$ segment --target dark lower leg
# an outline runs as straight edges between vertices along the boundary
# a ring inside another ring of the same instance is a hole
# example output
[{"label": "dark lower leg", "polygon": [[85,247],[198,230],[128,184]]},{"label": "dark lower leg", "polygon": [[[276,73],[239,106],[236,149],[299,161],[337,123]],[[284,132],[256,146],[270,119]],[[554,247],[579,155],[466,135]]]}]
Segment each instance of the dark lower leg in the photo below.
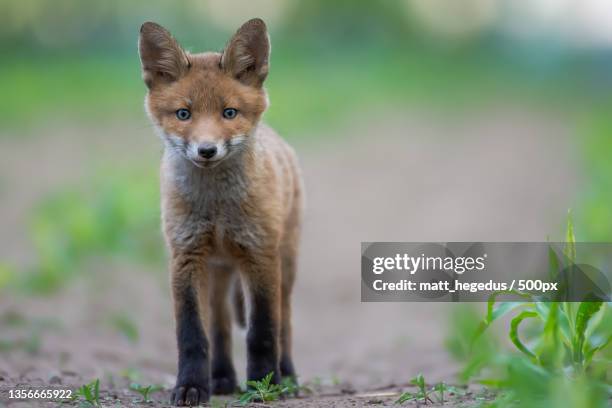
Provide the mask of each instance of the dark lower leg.
[{"label": "dark lower leg", "polygon": [[258,264],[258,269],[252,270],[250,274],[246,274],[251,303],[247,339],[247,376],[248,380],[260,380],[270,373],[274,373],[272,379],[275,384],[280,382],[279,354],[280,338],[280,266],[274,261],[266,267],[266,263],[262,262]]},{"label": "dark lower leg", "polygon": [[[208,344],[201,318],[201,311],[199,306],[197,289],[194,284],[192,271],[178,271],[173,274],[173,292],[175,305],[176,323],[176,333],[178,349],[178,373],[175,387],[172,398],[172,403],[176,405],[196,405],[209,400],[209,367]],[[182,262],[181,266],[188,267],[188,263]]]}]

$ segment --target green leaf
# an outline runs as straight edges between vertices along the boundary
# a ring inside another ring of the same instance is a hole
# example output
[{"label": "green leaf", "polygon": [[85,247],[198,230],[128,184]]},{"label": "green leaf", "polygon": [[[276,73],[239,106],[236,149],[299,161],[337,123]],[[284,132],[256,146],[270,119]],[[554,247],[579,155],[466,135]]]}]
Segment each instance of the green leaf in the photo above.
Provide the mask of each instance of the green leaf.
[{"label": "green leaf", "polygon": [[551,246],[548,251],[549,259],[549,277],[553,282],[557,279],[560,269],[560,263],[557,254]]},{"label": "green leaf", "polygon": [[447,389],[446,385],[444,382],[440,382],[433,387],[432,390],[437,392],[439,393],[439,397],[438,398],[440,403],[444,403],[444,400],[445,392]]},{"label": "green leaf", "polygon": [[263,378],[262,383],[266,389],[267,388],[268,388],[270,384],[271,380],[273,376],[273,372],[270,372]]},{"label": "green leaf", "polygon": [[511,311],[519,307],[526,306],[532,306],[532,303],[514,302],[503,302],[498,304],[498,305],[495,309],[492,314],[492,321],[493,321],[505,315]]},{"label": "green leaf", "polygon": [[411,380],[411,383],[418,386],[421,392],[421,393],[425,394],[425,381],[424,377],[420,372],[418,375]]},{"label": "green leaf", "polygon": [[557,302],[558,306],[559,305],[557,317],[558,328],[562,336],[561,338],[566,346],[571,348],[572,337],[573,337],[571,332],[569,320],[567,313],[567,311],[563,306],[566,304]]},{"label": "green leaf", "polygon": [[610,334],[605,341],[596,346],[591,346],[587,344],[585,348],[584,356],[585,366],[589,364],[592,360],[595,353],[602,350],[607,347],[611,342],[612,344],[612,334]]},{"label": "green leaf", "polygon": [[252,401],[254,399],[255,395],[251,392],[246,392],[242,394],[239,399],[238,402],[240,405],[246,405]]},{"label": "green leaf", "polygon": [[416,397],[413,393],[409,392],[404,392],[404,393],[400,395],[400,396],[395,402],[395,404],[401,404],[410,400],[415,399],[416,399]]},{"label": "green leaf", "polygon": [[496,299],[499,295],[506,294],[513,294],[526,299],[532,299],[529,295],[521,293],[517,291],[499,291],[491,294],[487,301],[487,317],[482,321],[471,339],[470,348],[473,348],[476,341],[488,328],[495,320],[515,309],[522,306],[528,306],[532,305],[531,303],[511,302],[501,302],[497,308],[495,308]]},{"label": "green leaf", "polygon": [[[566,268],[569,268],[567,273],[564,276],[564,282],[560,283],[565,293],[569,288],[570,276],[568,276],[569,271],[573,271],[575,266],[576,258],[575,238],[571,212],[571,210],[568,210],[566,234],[565,241],[565,245],[563,250],[563,254],[567,263]],[[575,333],[575,309],[572,302],[564,302],[562,307],[566,313],[570,329],[570,331]]]},{"label": "green leaf", "polygon": [[601,308],[603,302],[599,301],[597,302],[581,302],[576,316],[575,327],[575,333],[573,343],[573,352],[574,362],[582,366],[584,357],[583,350],[585,339],[585,334],[588,324],[591,319]]},{"label": "green leaf", "polygon": [[[531,300],[530,295],[513,290],[507,290],[505,291],[500,291],[492,293],[489,297],[487,303],[487,317],[486,319],[489,324],[498,318],[504,315],[508,311],[505,311],[505,307],[500,310],[498,305],[498,309],[494,307],[498,296],[504,294],[512,294],[518,296],[527,300]],[[505,303],[517,303],[521,304],[521,302],[503,302],[499,304],[501,305]]]},{"label": "green leaf", "polygon": [[[555,302],[551,302],[547,307],[548,312],[545,318],[545,323],[539,348],[538,359],[543,366],[558,368],[561,367],[564,355],[564,349],[559,343],[559,303]],[[538,312],[539,317],[542,318],[542,314]]]},{"label": "green leaf", "polygon": [[91,402],[94,399],[92,393],[91,388],[89,385],[85,385],[84,388],[84,392],[86,400]]},{"label": "green leaf", "polygon": [[101,382],[97,378],[94,384],[94,397],[97,402],[99,399],[99,383]]},{"label": "green leaf", "polygon": [[514,318],[513,318],[511,322],[511,326],[509,334],[510,339],[515,346],[522,352],[528,356],[535,360],[536,356],[522,343],[519,337],[518,330],[520,323],[524,320],[528,318],[533,318],[538,317],[538,313],[531,310],[527,310],[522,312]]}]

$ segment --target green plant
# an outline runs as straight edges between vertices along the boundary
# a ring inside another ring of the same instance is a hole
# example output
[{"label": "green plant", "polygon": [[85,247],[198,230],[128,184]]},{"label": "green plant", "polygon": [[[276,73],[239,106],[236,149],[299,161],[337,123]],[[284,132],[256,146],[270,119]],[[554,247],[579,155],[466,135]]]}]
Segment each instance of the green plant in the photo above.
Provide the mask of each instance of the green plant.
[{"label": "green plant", "polygon": [[432,388],[432,391],[438,392],[438,399],[440,403],[444,403],[445,399],[445,392],[447,391],[447,387],[445,383],[441,382],[437,384]]},{"label": "green plant", "polygon": [[[496,320],[513,313],[507,337],[519,353],[510,355],[501,353],[489,358],[481,367],[487,366],[499,374],[480,380],[485,384],[496,387],[500,393],[493,406],[506,406],[518,403],[522,406],[542,406],[557,400],[561,390],[566,396],[562,401],[586,401],[584,407],[601,406],[606,399],[608,385],[604,383],[610,360],[597,357],[612,342],[612,334],[604,316],[610,313],[610,304],[601,301],[563,302],[544,302],[528,293],[511,292],[523,298],[524,302],[497,302],[497,298],[501,293],[494,294],[488,299],[486,315],[475,332],[472,341],[477,342]],[[557,279],[559,270],[570,268],[576,262],[576,247],[572,220],[568,215],[565,244],[561,258],[553,249],[549,250],[550,278]],[[528,336],[522,337],[520,328],[527,320],[535,327]]]},{"label": "green plant", "polygon": [[0,267],[0,287],[12,285],[33,293],[48,293],[58,289],[70,281],[78,274],[88,270],[82,266],[92,257],[107,256],[111,255],[138,262],[161,262],[165,257],[159,228],[158,188],[153,173],[137,167],[130,170],[134,176],[127,180],[119,171],[105,171],[91,179],[89,186],[83,190],[68,189],[57,192],[46,198],[35,208],[30,221],[30,229],[37,261],[27,269],[16,274],[5,267]]},{"label": "green plant", "polygon": [[448,401],[447,396],[459,396],[465,394],[464,391],[454,386],[449,385],[443,382],[439,382],[428,389],[423,375],[419,373],[416,377],[411,380],[411,383],[417,387],[417,392],[410,392],[408,391],[401,394],[399,398],[395,402],[395,404],[403,404],[404,402],[411,401],[421,402],[425,404],[433,403],[432,396],[436,398],[438,403],[443,404]]},{"label": "green plant", "polygon": [[432,402],[433,402],[429,396],[424,377],[420,372],[418,375],[411,380],[411,384],[415,385],[418,389],[416,393],[410,392],[405,392],[401,394],[399,398],[395,402],[395,404],[401,404],[408,401],[412,400],[421,401],[426,404]]},{"label": "green plant", "polygon": [[242,393],[237,402],[241,405],[245,405],[253,401],[258,400],[264,402],[277,400],[280,397],[282,389],[280,385],[274,384],[271,383],[273,372],[271,372],[261,380],[255,381],[253,380],[247,381],[247,390],[243,393]]},{"label": "green plant", "polygon": [[[513,345],[534,364],[552,371],[559,371],[570,369],[576,373],[587,372],[597,354],[612,342],[612,333],[607,333],[605,337],[593,336],[604,312],[604,303],[600,301],[564,302],[541,302],[528,294],[514,291],[513,293],[523,298],[526,302],[495,302],[499,293],[494,294],[488,299],[487,314],[474,336],[475,340],[499,318],[513,311],[518,311],[511,321],[508,336]],[[572,220],[568,219],[564,256],[561,260],[553,250],[549,251],[551,269],[550,274],[555,277],[559,269],[574,263],[576,259],[575,241]],[[540,324],[540,335],[532,339],[533,346],[529,346],[520,338],[519,327],[528,319]]]},{"label": "green plant", "polygon": [[465,384],[477,373],[493,359],[498,350],[499,340],[492,331],[485,332],[483,330],[477,338],[473,335],[480,329],[481,315],[481,311],[476,308],[473,303],[460,303],[451,309],[448,320],[448,333],[444,343],[453,358],[463,363],[463,367],[458,374],[458,378],[460,382]]},{"label": "green plant", "polygon": [[159,385],[154,385],[144,386],[137,383],[133,383],[128,387],[133,391],[139,393],[142,397],[144,403],[151,402],[149,395],[156,392],[163,390],[163,387]]},{"label": "green plant", "polygon": [[295,381],[289,378],[282,379],[281,384],[273,384],[272,382],[273,373],[271,372],[262,379],[257,381],[252,380],[246,382],[247,390],[241,394],[236,402],[241,405],[246,405],[251,402],[256,401],[266,402],[278,400],[281,396],[294,395],[301,389],[308,390],[307,388],[298,386]]},{"label": "green plant", "polygon": [[99,388],[100,382],[98,378],[90,383],[83,385],[75,391],[73,399],[80,400],[87,405],[97,407],[101,407],[100,398]]}]

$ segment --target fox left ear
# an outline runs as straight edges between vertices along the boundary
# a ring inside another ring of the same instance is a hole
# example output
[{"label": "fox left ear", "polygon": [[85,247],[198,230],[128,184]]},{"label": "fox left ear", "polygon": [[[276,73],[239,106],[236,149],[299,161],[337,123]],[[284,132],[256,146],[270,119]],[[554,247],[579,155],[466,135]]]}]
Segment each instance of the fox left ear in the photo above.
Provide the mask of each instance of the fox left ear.
[{"label": "fox left ear", "polygon": [[263,20],[256,18],[250,20],[243,24],[231,39],[225,49],[221,58],[221,66],[223,70],[233,76],[244,84],[256,87],[261,87],[268,73],[269,66],[270,44],[266,26]]},{"label": "fox left ear", "polygon": [[156,23],[150,22],[146,22],[141,26],[139,40],[139,53],[141,61],[143,79],[148,87],[152,88],[155,83],[159,81],[166,82],[171,82],[176,80],[186,73],[189,67],[189,61],[185,52],[178,43],[166,29]]}]

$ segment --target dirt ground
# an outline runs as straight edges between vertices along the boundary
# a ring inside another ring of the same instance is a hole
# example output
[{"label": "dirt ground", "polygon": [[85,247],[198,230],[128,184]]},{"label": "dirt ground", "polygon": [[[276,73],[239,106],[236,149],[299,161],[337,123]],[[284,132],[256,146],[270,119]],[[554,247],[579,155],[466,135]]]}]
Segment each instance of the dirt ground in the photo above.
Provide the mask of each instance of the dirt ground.
[{"label": "dirt ground", "polygon": [[[315,394],[273,404],[284,407],[391,405],[413,376],[422,372],[429,383],[444,381],[454,384],[457,367],[443,347],[448,313],[455,305],[435,303],[360,303],[360,241],[543,241],[548,236],[559,236],[566,209],[572,206],[580,178],[577,157],[569,138],[569,131],[558,118],[542,117],[515,109],[492,109],[471,116],[451,119],[419,112],[350,123],[311,142],[306,134],[295,145],[302,160],[308,203],[294,307],[294,360],[302,382],[310,385]],[[0,339],[30,338],[35,327],[38,352],[33,354],[26,350],[0,351],[0,407],[36,406],[33,402],[8,401],[8,389],[37,388],[72,389],[99,377],[105,406],[166,406],[175,377],[176,353],[167,278],[161,266],[157,272],[110,258],[89,262],[87,273],[60,293],[39,299],[5,292],[0,299]],[[158,163],[160,144],[145,123],[131,125],[113,124],[96,129],[67,128],[42,138],[0,138],[0,190],[3,216],[0,231],[0,259],[27,263],[30,245],[24,227],[30,207],[45,193],[68,183],[86,183],[90,170],[111,163],[130,163],[137,154],[139,162]],[[136,319],[140,339],[134,344],[108,326],[109,315],[126,311]],[[127,386],[130,381],[163,385],[165,390],[152,395],[154,402],[144,405]],[[235,365],[242,380],[245,369],[244,331],[234,330]],[[477,389],[445,405],[459,405],[476,401]],[[39,155],[34,172],[30,158],[34,151]],[[56,405],[40,402],[40,406]]]}]

